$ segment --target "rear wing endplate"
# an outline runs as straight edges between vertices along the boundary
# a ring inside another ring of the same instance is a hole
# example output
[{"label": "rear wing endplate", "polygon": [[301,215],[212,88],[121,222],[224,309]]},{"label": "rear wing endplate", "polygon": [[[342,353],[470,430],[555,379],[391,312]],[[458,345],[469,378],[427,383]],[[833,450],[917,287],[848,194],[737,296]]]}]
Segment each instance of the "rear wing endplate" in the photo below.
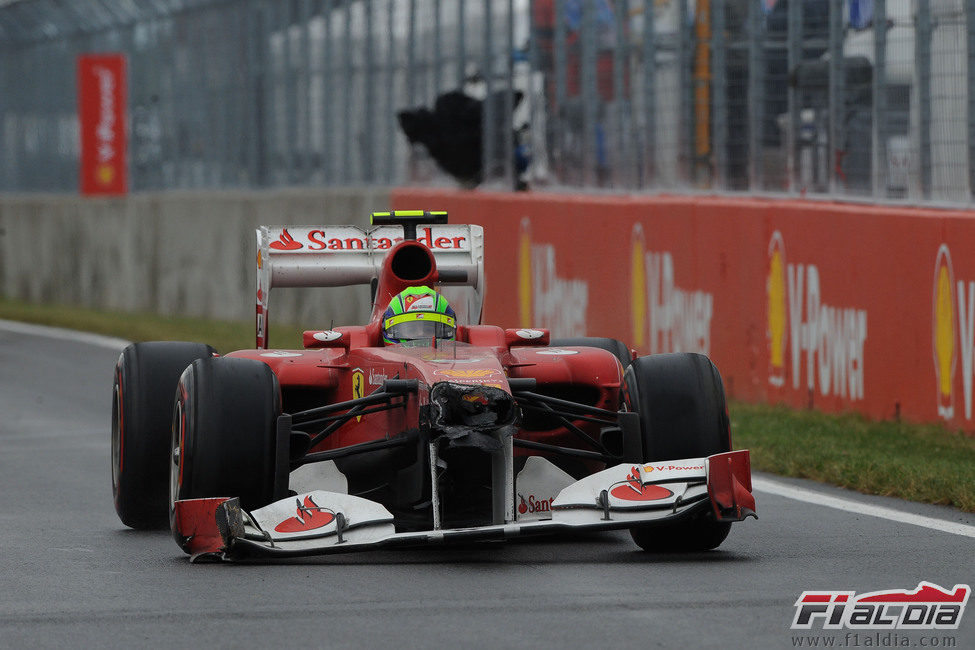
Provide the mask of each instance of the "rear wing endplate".
[{"label": "rear wing endplate", "polygon": [[[257,243],[256,339],[258,348],[267,348],[268,312],[268,295],[271,287],[333,287],[369,284],[378,277],[386,253],[404,238],[404,225],[384,225],[368,229],[347,225],[337,226],[261,226],[256,230]],[[466,281],[444,283],[443,293],[454,307],[460,320],[479,325],[482,311],[484,284],[484,256],[483,227],[476,225],[450,224],[416,224],[416,240],[425,245],[433,252],[438,270],[449,272],[451,277],[466,277]]]}]

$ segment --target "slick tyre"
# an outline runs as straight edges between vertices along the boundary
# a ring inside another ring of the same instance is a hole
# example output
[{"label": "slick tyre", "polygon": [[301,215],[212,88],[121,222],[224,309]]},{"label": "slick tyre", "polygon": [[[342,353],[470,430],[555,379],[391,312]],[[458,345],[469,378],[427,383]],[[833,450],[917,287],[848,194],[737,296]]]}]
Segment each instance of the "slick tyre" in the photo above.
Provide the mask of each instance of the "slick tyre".
[{"label": "slick tyre", "polygon": [[256,360],[225,357],[197,360],[185,370],[176,389],[176,402],[173,414],[170,454],[170,500],[215,497],[238,497],[245,511],[259,508],[282,496],[287,487],[286,449],[283,468],[278,462],[276,423],[281,411],[279,383],[268,365]]},{"label": "slick tyre", "polygon": [[115,508],[122,522],[127,526],[138,529],[165,528],[168,522],[169,472],[167,459],[170,451],[171,425],[175,388],[184,369],[195,360],[212,356],[214,349],[204,344],[178,342],[149,342],[130,345],[123,350],[116,364],[113,391],[111,438],[112,470],[112,486]]},{"label": "slick tyre", "polygon": [[616,339],[604,337],[575,337],[573,338],[567,338],[555,339],[550,342],[551,347],[578,346],[592,347],[602,349],[610,352],[615,355],[625,370],[631,362],[631,354],[629,348],[621,341]]},{"label": "slick tyre", "polygon": [[[730,429],[723,383],[716,367],[706,356],[692,353],[675,353],[640,357],[631,363],[624,373],[624,404],[627,409],[639,413],[643,455],[640,461],[659,461],[703,457],[731,450]],[[675,522],[632,529],[631,533],[634,540],[643,550],[655,552],[689,552],[713,549],[721,544],[730,530],[730,523],[714,521],[707,512]]]}]

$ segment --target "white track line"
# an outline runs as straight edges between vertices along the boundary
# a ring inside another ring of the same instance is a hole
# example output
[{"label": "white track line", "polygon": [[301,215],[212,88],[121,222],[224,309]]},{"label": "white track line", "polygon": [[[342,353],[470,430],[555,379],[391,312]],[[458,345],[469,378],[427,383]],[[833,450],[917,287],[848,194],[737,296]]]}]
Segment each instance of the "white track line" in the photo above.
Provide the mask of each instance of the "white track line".
[{"label": "white track line", "polygon": [[120,351],[129,344],[129,341],[119,338],[105,336],[67,329],[0,319],[0,330],[23,334],[70,341]]},{"label": "white track line", "polygon": [[752,485],[755,490],[792,499],[863,515],[871,516],[914,525],[958,535],[975,538],[975,526],[919,515],[885,507],[871,505],[848,499],[830,496],[815,491],[798,488],[787,484],[763,478],[753,477]]}]

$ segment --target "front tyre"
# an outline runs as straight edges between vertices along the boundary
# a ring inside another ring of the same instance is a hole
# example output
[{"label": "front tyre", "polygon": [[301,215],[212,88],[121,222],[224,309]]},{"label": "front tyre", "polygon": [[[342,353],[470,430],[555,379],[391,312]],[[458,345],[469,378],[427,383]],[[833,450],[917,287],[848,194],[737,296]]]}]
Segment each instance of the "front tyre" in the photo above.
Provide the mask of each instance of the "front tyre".
[{"label": "front tyre", "polygon": [[[718,370],[705,355],[690,353],[675,353],[641,357],[633,361],[624,373],[624,407],[640,414],[640,432],[643,445],[643,458],[638,460],[645,462],[705,457],[731,450],[730,429],[724,388]],[[655,552],[687,552],[708,550],[718,547],[728,535],[731,523],[714,521],[709,511],[674,522],[631,529],[632,538],[643,550]]]},{"label": "front tyre", "polygon": [[123,524],[136,529],[164,528],[168,522],[168,464],[171,416],[174,403],[174,390],[184,369],[195,360],[211,357],[215,349],[203,344],[180,342],[147,342],[128,345],[121,353],[115,369],[113,393],[111,439],[113,500],[116,510]]},{"label": "front tyre", "polygon": [[183,546],[172,521],[172,505],[175,500],[214,497],[238,497],[244,510],[256,509],[286,495],[288,467],[278,463],[276,423],[281,411],[279,383],[268,365],[256,360],[225,357],[199,360],[185,369],[176,390],[176,404],[173,412],[170,454],[170,480],[171,524],[177,543]]}]

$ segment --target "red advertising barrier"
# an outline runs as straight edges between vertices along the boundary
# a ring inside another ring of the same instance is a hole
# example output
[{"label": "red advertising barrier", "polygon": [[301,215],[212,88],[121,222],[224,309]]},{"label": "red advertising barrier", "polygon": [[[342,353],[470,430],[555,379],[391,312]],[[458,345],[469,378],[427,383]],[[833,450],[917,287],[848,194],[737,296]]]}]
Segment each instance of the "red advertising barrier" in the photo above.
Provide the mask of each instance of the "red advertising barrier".
[{"label": "red advertising barrier", "polygon": [[535,325],[552,329],[553,337],[588,335],[617,337],[641,352],[695,351],[709,354],[721,370],[729,394],[741,400],[779,403],[834,412],[856,410],[876,418],[903,417],[918,421],[942,420],[973,433],[973,378],[975,374],[975,257],[964,253],[975,248],[975,212],[791,201],[702,197],[605,197],[408,190],[394,191],[392,207],[448,210],[452,222],[485,226],[487,288],[484,320],[506,327]]},{"label": "red advertising barrier", "polygon": [[99,54],[95,55],[80,55],[77,61],[78,103],[81,145],[80,174],[80,190],[83,195],[122,195],[127,192],[126,121],[126,65],[124,54]]}]

